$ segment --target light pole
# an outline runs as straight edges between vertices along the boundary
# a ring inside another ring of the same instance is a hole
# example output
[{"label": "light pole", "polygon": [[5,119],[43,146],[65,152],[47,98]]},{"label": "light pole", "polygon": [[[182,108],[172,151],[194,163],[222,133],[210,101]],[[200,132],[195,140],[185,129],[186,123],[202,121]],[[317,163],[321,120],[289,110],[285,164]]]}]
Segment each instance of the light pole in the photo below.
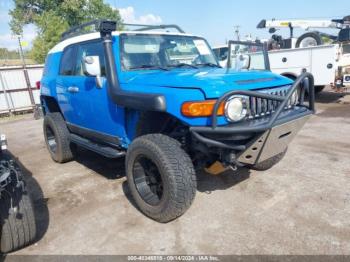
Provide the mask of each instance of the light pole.
[{"label": "light pole", "polygon": [[240,26],[239,25],[235,25],[237,26],[234,26],[235,30],[235,33],[236,41],[240,41],[240,35],[239,30]]},{"label": "light pole", "polygon": [[26,64],[22,47],[21,39],[19,35],[18,38],[18,39],[20,55],[22,62],[23,70],[26,83],[26,84],[28,91],[31,103],[32,108],[35,110],[35,102],[33,94],[32,89]]}]

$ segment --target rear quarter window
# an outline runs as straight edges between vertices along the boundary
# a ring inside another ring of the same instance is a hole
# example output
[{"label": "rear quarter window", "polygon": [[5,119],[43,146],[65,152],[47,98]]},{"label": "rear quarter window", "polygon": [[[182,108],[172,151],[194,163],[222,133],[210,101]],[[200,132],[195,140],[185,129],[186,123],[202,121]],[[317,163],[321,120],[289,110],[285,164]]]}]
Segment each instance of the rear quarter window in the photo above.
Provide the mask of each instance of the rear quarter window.
[{"label": "rear quarter window", "polygon": [[43,71],[43,76],[44,76],[48,75],[49,71],[50,56],[51,55],[48,55],[45,61],[45,63]]},{"label": "rear quarter window", "polygon": [[75,48],[73,47],[67,47],[63,52],[61,59],[60,65],[60,69],[59,74],[62,75],[73,75],[74,73],[74,67],[75,61],[74,57],[75,53]]}]

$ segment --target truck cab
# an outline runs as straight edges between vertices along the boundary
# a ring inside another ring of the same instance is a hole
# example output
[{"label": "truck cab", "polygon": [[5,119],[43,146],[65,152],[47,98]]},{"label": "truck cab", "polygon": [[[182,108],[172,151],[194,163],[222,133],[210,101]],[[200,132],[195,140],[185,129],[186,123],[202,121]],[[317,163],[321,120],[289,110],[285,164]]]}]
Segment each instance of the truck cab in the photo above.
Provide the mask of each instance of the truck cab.
[{"label": "truck cab", "polygon": [[[131,193],[140,210],[146,215],[159,222],[168,222],[182,215],[190,206],[195,196],[197,181],[196,172],[205,168],[210,171],[213,166],[235,169],[243,166],[259,170],[268,170],[282,159],[290,142],[314,111],[314,96],[309,96],[307,100],[304,95],[306,89],[313,89],[313,78],[311,74],[305,73],[294,82],[287,78],[273,73],[269,70],[266,52],[259,60],[263,68],[250,68],[251,58],[240,56],[241,67],[234,69],[222,68],[208,43],[203,37],[187,34],[177,25],[139,26],[134,30],[117,31],[117,24],[113,21],[97,20],[72,29],[63,35],[62,40],[48,54],[41,84],[41,101],[45,117],[43,130],[48,150],[54,161],[62,163],[72,160],[77,153],[77,146],[83,147],[112,159],[125,157],[126,175]],[[94,26],[97,32],[87,33],[86,26]]]}]

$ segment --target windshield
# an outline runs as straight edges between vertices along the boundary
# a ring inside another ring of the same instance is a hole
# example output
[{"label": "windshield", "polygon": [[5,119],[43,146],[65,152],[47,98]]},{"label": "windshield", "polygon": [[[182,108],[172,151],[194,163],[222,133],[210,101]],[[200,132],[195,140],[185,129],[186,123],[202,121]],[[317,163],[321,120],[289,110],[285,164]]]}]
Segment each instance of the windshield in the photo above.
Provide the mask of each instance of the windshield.
[{"label": "windshield", "polygon": [[172,68],[183,67],[198,68],[204,66],[219,67],[216,59],[211,49],[205,40],[198,37],[167,35],[135,35],[125,34],[121,36],[121,62],[124,70],[151,69],[158,69],[171,70]]},{"label": "windshield", "polygon": [[238,43],[232,42],[228,45],[231,49],[230,69],[231,68],[237,71],[258,70],[267,70],[265,60],[266,59],[262,45],[249,42],[245,43],[242,42]]}]

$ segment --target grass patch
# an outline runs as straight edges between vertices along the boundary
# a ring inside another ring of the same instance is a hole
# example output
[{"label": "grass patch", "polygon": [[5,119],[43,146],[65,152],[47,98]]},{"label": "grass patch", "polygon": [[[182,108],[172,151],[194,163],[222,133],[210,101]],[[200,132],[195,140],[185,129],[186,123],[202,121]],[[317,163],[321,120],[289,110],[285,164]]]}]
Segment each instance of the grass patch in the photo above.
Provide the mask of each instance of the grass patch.
[{"label": "grass patch", "polygon": [[[0,59],[0,66],[21,66],[22,64],[22,60],[20,59]],[[37,64],[33,59],[25,59],[26,64],[28,65]]]}]

